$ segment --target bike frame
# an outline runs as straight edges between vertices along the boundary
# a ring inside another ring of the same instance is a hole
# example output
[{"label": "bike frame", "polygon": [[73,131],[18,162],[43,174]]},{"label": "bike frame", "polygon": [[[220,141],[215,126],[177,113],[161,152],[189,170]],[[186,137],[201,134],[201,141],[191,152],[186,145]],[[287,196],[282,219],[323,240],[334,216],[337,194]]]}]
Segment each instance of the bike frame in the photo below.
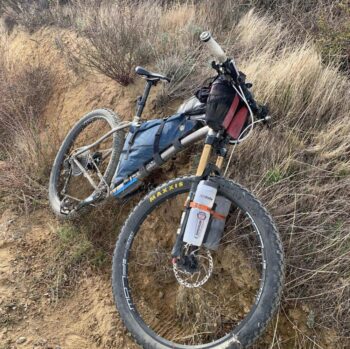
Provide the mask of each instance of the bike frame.
[{"label": "bike frame", "polygon": [[[106,197],[112,196],[117,199],[121,199],[133,193],[143,185],[143,180],[152,172],[160,167],[154,160],[151,160],[133,174],[128,177],[121,183],[116,186],[115,182],[116,172],[110,184],[105,182],[107,189],[107,193]],[[131,122],[122,122],[119,127],[114,128],[105,134],[93,143],[76,150],[71,157],[72,159],[80,169],[84,177],[85,177],[95,190],[91,195],[81,202],[80,202],[79,207],[85,206],[90,204],[96,199],[96,195],[98,195],[98,186],[77,159],[78,156],[90,149],[101,143],[118,131],[129,128],[132,125],[140,125],[140,119],[137,114]],[[160,153],[161,158],[165,163],[177,154],[190,146],[194,143],[206,137],[210,129],[208,126],[203,126],[180,140],[181,147],[171,146]],[[103,180],[101,174],[99,179]],[[200,163],[203,163],[202,159]]]},{"label": "bike frame", "polygon": [[[180,140],[181,146],[174,147],[174,144],[159,154],[164,163],[172,158],[176,154],[197,141],[206,137],[205,143],[197,170],[196,175],[201,177],[208,165],[209,160],[215,140],[220,138],[220,133],[214,131],[207,126],[204,126]],[[160,167],[155,160],[151,160],[136,172],[124,180],[123,183],[116,185],[115,180],[119,164],[113,177],[111,184],[105,183],[107,188],[107,196],[112,195],[118,199],[122,198],[136,191],[143,183],[143,179],[148,176],[151,172]],[[117,131],[135,125],[139,125],[141,121],[141,116],[149,94],[151,87],[157,84],[159,79],[153,79],[148,77],[143,95],[138,98],[136,113],[132,122],[125,122],[121,125],[111,130],[94,143],[79,150],[73,156],[73,160],[93,187],[97,189],[96,185],[85,169],[79,163],[76,157],[100,143]],[[212,37],[208,31],[201,34],[201,41],[206,43],[211,52],[220,60],[221,66],[214,63],[213,67],[219,73],[229,73],[237,83],[239,80],[239,73],[236,67],[233,59],[228,59],[225,53]],[[217,148],[217,152],[216,169],[220,170],[223,164],[224,158],[226,154],[226,144],[220,144]],[[80,204],[87,205],[94,201],[96,193],[94,193]],[[254,123],[252,112],[240,86],[239,88],[246,103],[252,118],[252,127]],[[104,179],[99,172],[100,180]]]},{"label": "bike frame", "polygon": [[[125,180],[124,182],[116,186],[114,182],[114,176],[109,187],[108,196],[112,196],[117,199],[121,199],[133,193],[143,185],[143,180],[152,172],[160,167],[153,159],[144,166]],[[205,138],[214,138],[218,134],[207,126],[204,126],[180,140],[181,148],[171,146],[159,154],[164,163],[173,158],[176,154],[189,147],[196,142]],[[205,168],[207,167],[213,146],[206,142],[203,149],[196,173],[197,176],[201,176]],[[131,126],[134,122],[126,122],[120,126],[113,129],[107,133],[94,143],[87,146],[82,150],[78,150],[74,156],[74,157],[102,142],[119,130],[125,129]],[[215,166],[219,169],[221,169],[225,155],[218,155]],[[89,180],[89,176],[86,170],[82,168],[83,173],[87,178],[93,187],[96,186]],[[89,197],[80,204],[85,205],[89,204],[92,197]]]}]

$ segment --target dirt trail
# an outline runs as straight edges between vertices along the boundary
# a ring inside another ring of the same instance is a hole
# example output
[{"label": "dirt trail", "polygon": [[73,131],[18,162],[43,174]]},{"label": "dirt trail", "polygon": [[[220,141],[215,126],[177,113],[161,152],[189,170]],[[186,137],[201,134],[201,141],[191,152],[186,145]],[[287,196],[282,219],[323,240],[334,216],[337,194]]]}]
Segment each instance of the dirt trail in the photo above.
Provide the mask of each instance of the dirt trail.
[{"label": "dirt trail", "polygon": [[44,280],[36,279],[37,275],[43,275],[46,266],[40,253],[40,247],[47,250],[53,247],[49,240],[53,238],[52,226],[57,223],[43,211],[39,211],[31,217],[31,224],[27,217],[17,217],[10,212],[5,211],[0,220],[0,230],[1,234],[0,247],[0,338],[1,348],[44,348],[79,349],[112,348],[137,348],[125,332],[118,317],[111,294],[109,275],[99,275],[91,271],[87,271],[79,277],[73,291],[69,296],[57,299],[46,291]]},{"label": "dirt trail", "polygon": [[13,246],[14,240],[10,236],[9,232],[9,228],[14,219],[12,215],[9,211],[5,211],[2,216],[0,223],[0,306],[4,303],[6,299],[10,297],[12,291],[11,282],[11,276],[12,272],[11,269],[11,265],[13,261],[13,257],[10,251],[11,244]]}]

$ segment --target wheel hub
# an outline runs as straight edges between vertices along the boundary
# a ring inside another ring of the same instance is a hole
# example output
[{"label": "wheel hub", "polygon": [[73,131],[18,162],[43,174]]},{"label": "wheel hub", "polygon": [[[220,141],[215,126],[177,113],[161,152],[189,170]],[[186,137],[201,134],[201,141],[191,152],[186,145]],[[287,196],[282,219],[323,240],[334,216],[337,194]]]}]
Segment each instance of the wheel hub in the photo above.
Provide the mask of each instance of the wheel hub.
[{"label": "wheel hub", "polygon": [[213,260],[211,254],[209,250],[205,249],[205,250],[191,252],[190,254],[182,256],[178,259],[173,259],[173,268],[174,274],[178,282],[183,286],[189,288],[193,288],[200,287],[206,283],[210,277],[212,273],[213,269]]}]

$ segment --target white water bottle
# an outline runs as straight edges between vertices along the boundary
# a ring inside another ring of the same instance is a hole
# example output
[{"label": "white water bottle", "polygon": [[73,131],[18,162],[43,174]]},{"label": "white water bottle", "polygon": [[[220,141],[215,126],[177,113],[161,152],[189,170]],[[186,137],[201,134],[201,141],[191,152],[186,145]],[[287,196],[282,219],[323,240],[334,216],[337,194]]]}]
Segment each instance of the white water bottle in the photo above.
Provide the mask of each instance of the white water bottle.
[{"label": "white water bottle", "polygon": [[203,240],[207,229],[210,217],[210,211],[214,204],[217,192],[217,185],[213,182],[202,180],[198,184],[192,205],[193,205],[190,211],[185,230],[183,240],[186,243],[197,246],[201,246]]}]

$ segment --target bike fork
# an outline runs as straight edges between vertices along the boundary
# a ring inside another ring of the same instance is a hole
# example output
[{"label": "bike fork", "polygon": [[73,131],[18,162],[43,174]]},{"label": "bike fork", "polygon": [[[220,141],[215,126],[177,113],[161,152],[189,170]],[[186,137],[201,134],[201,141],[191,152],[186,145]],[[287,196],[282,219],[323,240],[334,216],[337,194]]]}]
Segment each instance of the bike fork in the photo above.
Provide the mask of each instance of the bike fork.
[{"label": "bike fork", "polygon": [[[208,133],[197,169],[196,174],[198,180],[194,182],[191,188],[188,196],[184,205],[185,207],[182,215],[180,224],[179,228],[177,232],[177,237],[172,252],[173,263],[175,263],[181,254],[181,250],[183,242],[183,238],[185,229],[189,215],[191,209],[190,204],[193,200],[199,182],[205,174],[206,170],[208,167],[210,157],[217,134],[215,131],[211,130]],[[216,160],[215,167],[218,171],[222,168],[225,152],[226,151],[222,151],[218,156]]]}]

